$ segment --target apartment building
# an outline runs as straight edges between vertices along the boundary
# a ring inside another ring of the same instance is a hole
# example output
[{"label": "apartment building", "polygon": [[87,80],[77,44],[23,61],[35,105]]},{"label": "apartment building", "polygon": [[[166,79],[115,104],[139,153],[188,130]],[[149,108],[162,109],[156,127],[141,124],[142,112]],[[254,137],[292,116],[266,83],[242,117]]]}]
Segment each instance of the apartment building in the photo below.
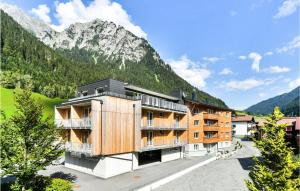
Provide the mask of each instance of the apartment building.
[{"label": "apartment building", "polygon": [[220,108],[204,104],[194,100],[190,99],[185,99],[185,103],[188,107],[188,116],[189,122],[188,135],[189,133],[188,143],[186,146],[186,151],[189,156],[201,156],[231,146],[231,142],[232,138],[231,133],[231,110],[229,109]]},{"label": "apartment building", "polygon": [[[226,134],[231,128],[222,127],[220,124],[230,122],[224,115],[230,115],[230,110],[226,111],[194,101],[185,99],[184,95],[182,91],[173,91],[172,96],[159,93],[111,79],[107,79],[84,85],[78,88],[77,97],[69,100],[55,107],[55,122],[58,128],[64,128],[64,136],[66,153],[65,156],[65,166],[76,170],[94,175],[103,178],[108,178],[116,175],[134,170],[150,163],[159,162],[164,162],[181,158],[185,155],[202,155],[208,152],[213,152],[220,148],[231,145],[229,138]],[[201,112],[194,114],[194,107],[201,109]],[[195,122],[199,119],[199,125]],[[195,137],[198,132],[198,139]]]}]

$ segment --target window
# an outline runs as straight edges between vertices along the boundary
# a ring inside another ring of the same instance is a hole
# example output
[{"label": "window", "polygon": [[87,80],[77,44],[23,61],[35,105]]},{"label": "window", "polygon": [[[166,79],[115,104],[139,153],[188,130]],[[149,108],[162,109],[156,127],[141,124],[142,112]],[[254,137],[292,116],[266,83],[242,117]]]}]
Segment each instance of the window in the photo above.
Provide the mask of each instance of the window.
[{"label": "window", "polygon": [[210,109],[209,109],[206,111],[210,114],[214,114],[216,112],[214,110]]},{"label": "window", "polygon": [[67,119],[71,119],[71,110],[69,108],[67,111]]},{"label": "window", "polygon": [[175,116],[175,128],[179,128],[180,126],[179,122],[180,120],[179,116],[177,116],[179,115]]},{"label": "window", "polygon": [[194,150],[199,150],[199,145],[198,144],[194,144]]},{"label": "window", "polygon": [[194,126],[199,126],[200,122],[199,120],[194,120]]},{"label": "window", "polygon": [[198,139],[199,137],[199,133],[198,132],[194,132],[194,139]]},{"label": "window", "polygon": [[164,113],[162,112],[160,112],[159,115],[159,117],[163,118],[164,117]]},{"label": "window", "polygon": [[153,113],[152,112],[148,112],[147,115],[147,125],[148,127],[152,127],[153,125]]},{"label": "window", "polygon": [[85,109],[84,107],[83,117],[85,118],[89,118],[91,109],[90,107],[86,107]]},{"label": "window", "polygon": [[226,116],[228,119],[229,115],[229,112],[226,112]]},{"label": "window", "polygon": [[194,108],[193,110],[193,114],[199,114],[200,112],[199,108]]},{"label": "window", "polygon": [[153,145],[153,132],[152,131],[148,131],[147,134],[147,145],[149,146]]},{"label": "window", "polygon": [[88,92],[86,91],[82,91],[81,94],[81,96],[87,96],[88,94]]},{"label": "window", "polygon": [[229,122],[226,122],[226,127],[229,127]]},{"label": "window", "polygon": [[104,89],[101,87],[95,89],[95,94],[100,94],[104,92]]}]

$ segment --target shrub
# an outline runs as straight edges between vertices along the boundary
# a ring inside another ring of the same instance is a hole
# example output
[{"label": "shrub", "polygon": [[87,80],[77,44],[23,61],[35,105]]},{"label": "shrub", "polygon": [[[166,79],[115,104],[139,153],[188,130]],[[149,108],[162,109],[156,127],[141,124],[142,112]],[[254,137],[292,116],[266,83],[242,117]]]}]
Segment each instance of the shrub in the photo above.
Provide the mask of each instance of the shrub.
[{"label": "shrub", "polygon": [[72,190],[72,186],[70,182],[69,181],[58,178],[53,178],[51,181],[50,186],[49,184],[46,188],[46,191],[70,191]]}]

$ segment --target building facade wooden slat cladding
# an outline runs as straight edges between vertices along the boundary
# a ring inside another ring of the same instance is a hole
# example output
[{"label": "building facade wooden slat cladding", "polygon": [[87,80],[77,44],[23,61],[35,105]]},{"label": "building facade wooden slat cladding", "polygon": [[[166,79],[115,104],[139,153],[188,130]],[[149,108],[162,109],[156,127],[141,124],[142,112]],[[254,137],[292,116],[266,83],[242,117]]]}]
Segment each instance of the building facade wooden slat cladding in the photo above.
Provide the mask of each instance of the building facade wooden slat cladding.
[{"label": "building facade wooden slat cladding", "polygon": [[57,126],[65,130],[64,138],[66,142],[65,166],[73,169],[92,174],[99,177],[106,178],[136,169],[145,164],[153,162],[164,162],[177,159],[186,156],[198,156],[229,147],[231,143],[231,110],[227,109],[218,108],[200,103],[194,100],[189,100],[185,98],[182,91],[173,92],[171,96],[158,93],[111,79],[107,79],[84,85],[78,88],[78,97],[71,99],[55,108],[55,122]]}]

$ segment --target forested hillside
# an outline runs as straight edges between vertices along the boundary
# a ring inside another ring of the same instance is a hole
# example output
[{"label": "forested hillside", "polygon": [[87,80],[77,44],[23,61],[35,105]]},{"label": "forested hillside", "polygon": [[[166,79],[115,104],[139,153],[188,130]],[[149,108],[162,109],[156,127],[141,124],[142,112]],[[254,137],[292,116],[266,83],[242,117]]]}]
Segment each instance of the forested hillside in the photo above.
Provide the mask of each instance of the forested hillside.
[{"label": "forested hillside", "polygon": [[289,92],[266,100],[258,103],[252,106],[245,110],[245,111],[249,112],[253,114],[263,114],[263,115],[271,113],[275,106],[278,106],[286,116],[299,116],[299,104],[300,100],[299,99],[300,87],[298,87],[293,90]]},{"label": "forested hillside", "polygon": [[[69,98],[74,96],[77,86],[86,83],[105,78],[111,78],[119,80],[160,92],[169,94],[174,89],[183,89],[189,97],[194,87],[178,76],[166,65],[158,64],[154,64],[152,47],[147,47],[149,50],[139,63],[126,61],[126,67],[120,70],[120,60],[115,60],[99,59],[97,64],[89,62],[90,55],[82,50],[74,50],[74,52],[69,52],[55,51],[40,41],[32,34],[25,30],[9,16],[1,10],[1,52],[2,58],[1,62],[2,78],[1,85],[8,88],[21,87],[31,87],[35,92],[39,92],[49,97]],[[199,101],[218,106],[227,107],[222,100],[215,98],[204,92],[197,90],[198,97]],[[78,58],[74,57],[72,59],[68,58],[75,55],[78,54]]]}]

